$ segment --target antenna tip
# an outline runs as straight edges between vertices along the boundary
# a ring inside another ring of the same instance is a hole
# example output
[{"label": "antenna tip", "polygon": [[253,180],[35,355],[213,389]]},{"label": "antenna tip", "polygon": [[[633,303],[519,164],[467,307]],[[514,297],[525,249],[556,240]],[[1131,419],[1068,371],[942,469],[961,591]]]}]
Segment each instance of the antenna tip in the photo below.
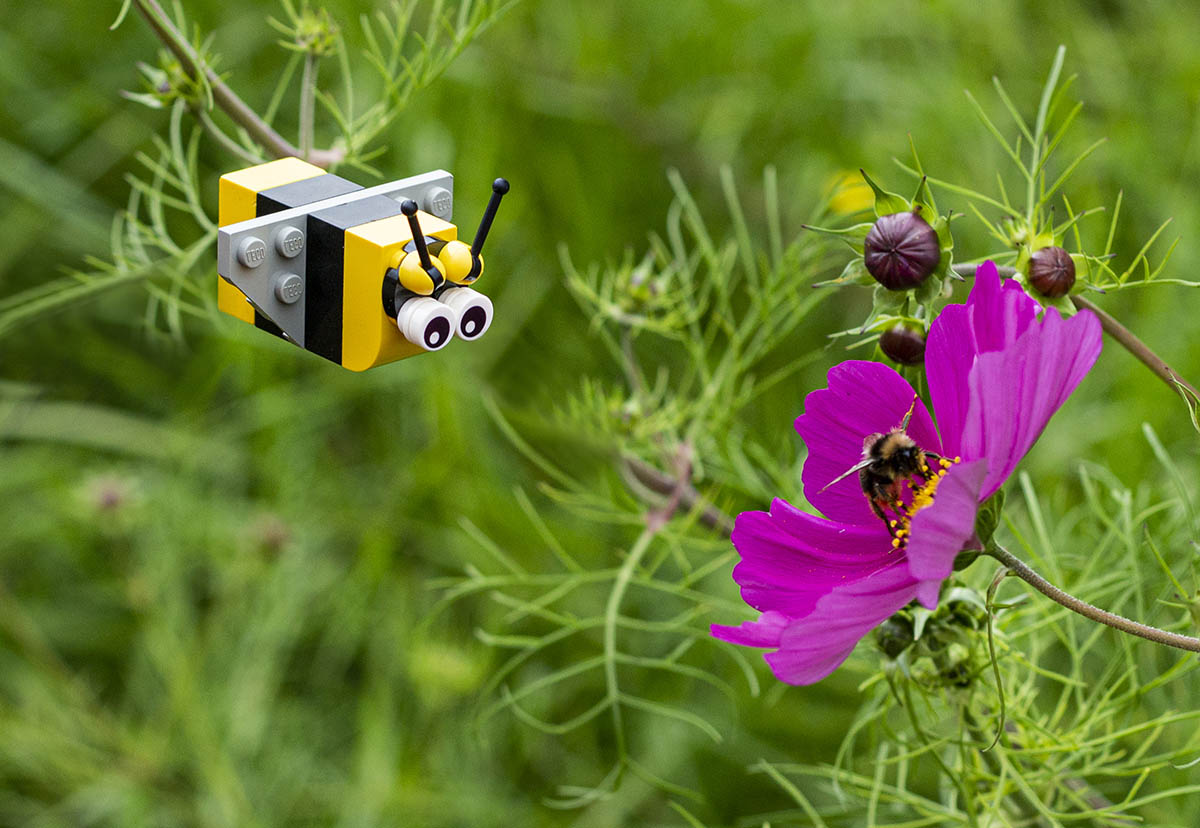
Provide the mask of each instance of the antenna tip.
[{"label": "antenna tip", "polygon": [[510,184],[505,178],[497,178],[493,183],[493,191],[500,195],[504,195],[508,193],[510,189]]},{"label": "antenna tip", "polygon": [[418,210],[418,205],[414,200],[406,199],[401,203],[400,208],[402,212],[405,216],[414,216]]}]

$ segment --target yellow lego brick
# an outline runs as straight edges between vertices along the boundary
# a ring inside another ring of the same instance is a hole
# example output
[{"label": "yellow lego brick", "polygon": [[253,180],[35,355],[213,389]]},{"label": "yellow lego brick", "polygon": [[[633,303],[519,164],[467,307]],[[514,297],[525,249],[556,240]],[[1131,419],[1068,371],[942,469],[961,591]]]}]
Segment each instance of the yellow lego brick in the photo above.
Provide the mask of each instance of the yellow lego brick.
[{"label": "yellow lego brick", "polygon": [[[263,190],[326,174],[325,170],[294,157],[289,157],[228,173],[221,177],[219,183],[218,225],[222,226],[255,218],[257,207],[257,194]],[[254,309],[236,287],[217,276],[218,309],[252,325],[255,319]]]},{"label": "yellow lego brick", "polygon": [[223,312],[250,324],[255,324],[255,313],[254,308],[240,290],[223,278],[217,276],[217,299],[218,309]]},{"label": "yellow lego brick", "polygon": [[[383,277],[392,259],[412,238],[407,218],[401,215],[361,224],[345,231],[343,283],[342,364],[347,369],[358,371],[425,352],[423,348],[411,343],[401,335],[394,319],[389,318],[383,310],[381,296]],[[420,225],[426,235],[447,241],[456,240],[457,227],[425,212],[417,212]]]},{"label": "yellow lego brick", "polygon": [[256,217],[257,194],[263,190],[326,174],[325,170],[294,157],[289,157],[228,173],[222,176],[219,183],[219,211],[218,224],[222,226],[251,219]]}]

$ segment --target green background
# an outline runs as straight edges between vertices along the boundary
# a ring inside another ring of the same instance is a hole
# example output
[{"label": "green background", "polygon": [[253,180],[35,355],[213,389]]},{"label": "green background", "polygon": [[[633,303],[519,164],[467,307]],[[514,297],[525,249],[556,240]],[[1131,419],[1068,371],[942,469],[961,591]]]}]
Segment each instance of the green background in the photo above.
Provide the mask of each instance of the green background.
[{"label": "green background", "polygon": [[[496,300],[497,322],[482,342],[355,376],[222,318],[189,319],[179,340],[146,323],[147,292],[135,284],[6,334],[0,345],[0,824],[215,824],[555,825],[684,824],[656,789],[631,779],[610,800],[579,812],[545,807],[560,784],[595,784],[612,762],[604,731],[549,741],[506,714],[473,728],[482,686],[501,658],[473,634],[504,610],[478,596],[428,618],[439,594],[427,582],[486,559],[469,535],[476,526],[522,564],[538,569],[545,551],[513,507],[514,485],[536,493],[540,472],[521,458],[486,413],[480,395],[494,398],[545,450],[601,487],[621,485],[601,453],[572,444],[570,429],[538,425],[584,375],[620,380],[563,284],[560,243],[576,264],[618,261],[662,226],[672,195],[665,171],[678,168],[704,212],[723,227],[719,166],[730,165],[754,221],[764,166],[778,167],[788,239],[819,203],[830,175],[864,166],[903,191],[911,185],[890,159],[905,154],[910,133],[935,176],[988,190],[1005,159],[965,104],[964,87],[1001,118],[990,78],[997,74],[1029,118],[1057,45],[1064,43],[1083,109],[1067,152],[1110,138],[1068,186],[1074,206],[1125,202],[1114,250],[1124,264],[1167,216],[1182,239],[1164,275],[1190,279],[1197,269],[1200,11],[1190,2],[999,3],[565,2],[524,0],[472,45],[385,135],[386,154],[371,163],[393,178],[441,167],[456,174],[457,221],[471,227],[496,174],[514,182],[491,239],[484,290]],[[128,196],[126,177],[168,118],[118,96],[138,84],[134,62],[153,59],[158,45],[136,14],[110,32],[116,4],[19,4],[4,12],[0,37],[0,297],[109,255],[109,224]],[[726,737],[717,747],[678,738],[674,726],[642,734],[657,771],[702,790],[704,820],[728,825],[783,805],[785,796],[745,768],[760,757],[829,761],[859,701],[853,671],[812,687],[703,703]],[[1025,466],[1045,490],[1072,492],[1072,467],[1084,456],[1107,463],[1128,487],[1162,477],[1139,427],[1149,421],[1193,486],[1197,441],[1182,404],[1126,354],[1111,346]],[[188,0],[187,16],[214,37],[221,72],[248,102],[261,107],[286,56],[265,20],[276,5]],[[1186,376],[1200,379],[1195,293],[1167,286],[1097,298]],[[839,352],[831,351],[761,403],[748,424],[801,451],[789,423]],[[865,314],[868,292],[832,292],[789,347],[805,355]],[[547,507],[556,527],[580,548],[629,543],[628,530],[586,524]],[[241,164],[207,144],[201,156],[213,216],[218,175]],[[359,3],[327,2],[355,51]],[[968,253],[987,244],[979,224],[964,220],[955,240]],[[1085,239],[1102,246],[1107,219],[1086,225]],[[731,498],[732,510],[766,506]]]}]

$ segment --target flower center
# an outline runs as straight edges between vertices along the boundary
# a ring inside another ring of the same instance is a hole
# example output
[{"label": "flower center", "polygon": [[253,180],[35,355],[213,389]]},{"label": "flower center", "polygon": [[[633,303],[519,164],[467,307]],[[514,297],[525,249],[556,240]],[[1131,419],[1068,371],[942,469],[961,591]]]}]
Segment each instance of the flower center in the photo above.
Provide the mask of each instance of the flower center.
[{"label": "flower center", "polygon": [[892,545],[895,550],[905,547],[911,535],[910,525],[913,518],[921,510],[929,506],[934,502],[938,486],[952,465],[961,462],[961,456],[952,458],[940,458],[936,461],[941,465],[936,471],[929,467],[928,462],[920,468],[919,477],[908,479],[908,486],[911,492],[911,498],[907,503],[900,501],[894,505],[893,510],[897,517],[888,521],[893,535]]}]

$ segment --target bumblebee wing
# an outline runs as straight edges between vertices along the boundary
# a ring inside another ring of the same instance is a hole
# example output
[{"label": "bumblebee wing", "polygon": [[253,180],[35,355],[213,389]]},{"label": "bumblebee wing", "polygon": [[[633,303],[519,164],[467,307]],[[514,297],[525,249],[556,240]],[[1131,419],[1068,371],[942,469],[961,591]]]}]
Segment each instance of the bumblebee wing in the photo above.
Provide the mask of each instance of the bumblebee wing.
[{"label": "bumblebee wing", "polygon": [[825,486],[819,491],[823,492],[842,480],[870,465],[874,461],[870,458],[867,458],[854,465]]}]

